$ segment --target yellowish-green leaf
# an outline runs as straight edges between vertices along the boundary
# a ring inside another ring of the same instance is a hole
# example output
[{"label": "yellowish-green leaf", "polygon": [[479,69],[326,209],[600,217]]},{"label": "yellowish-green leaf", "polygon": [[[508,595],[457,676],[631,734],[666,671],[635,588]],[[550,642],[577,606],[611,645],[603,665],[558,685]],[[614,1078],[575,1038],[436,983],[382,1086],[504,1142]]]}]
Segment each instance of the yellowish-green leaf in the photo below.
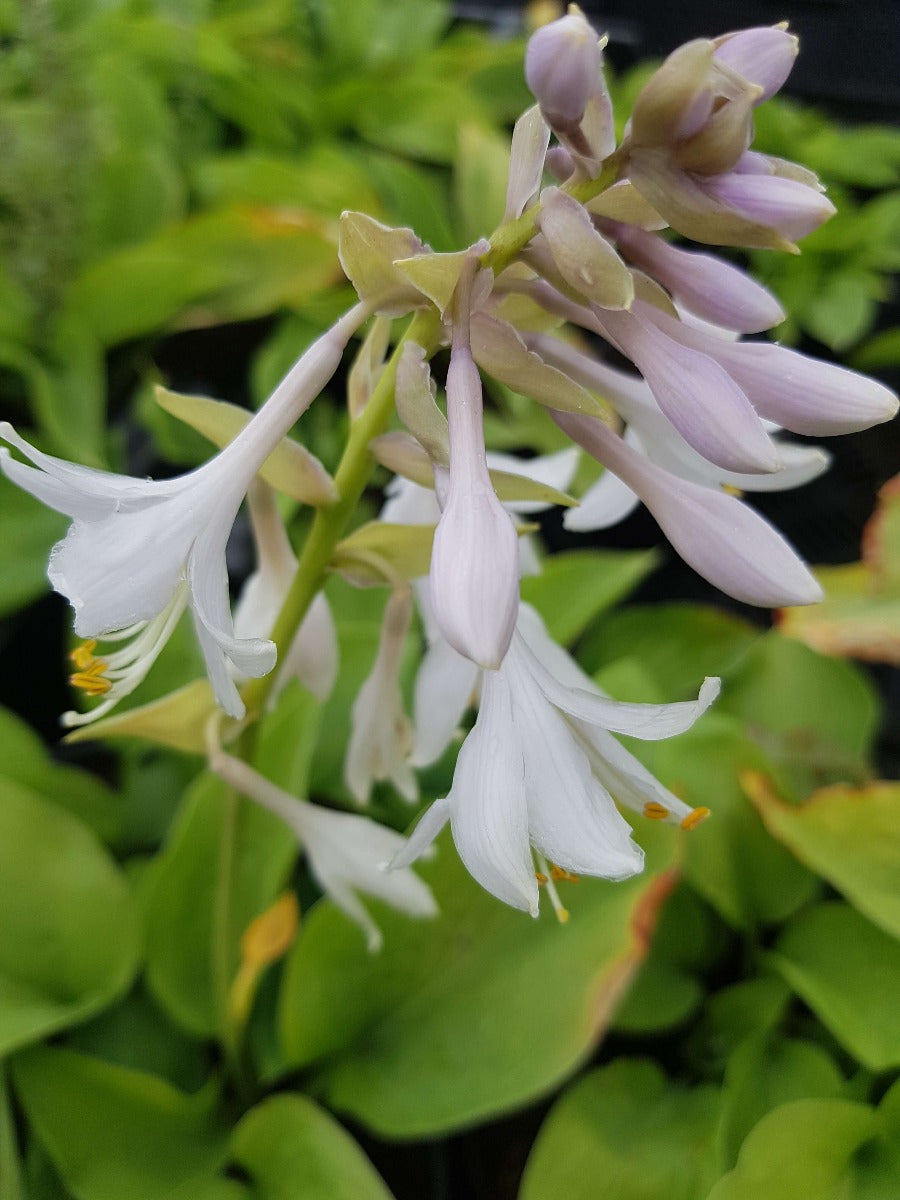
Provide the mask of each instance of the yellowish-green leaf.
[{"label": "yellowish-green leaf", "polygon": [[876,1072],[900,1066],[900,1007],[897,1003],[897,982],[900,977],[900,942],[872,924],[847,904],[835,901],[808,907],[788,924],[767,959],[846,1048],[863,1064]]},{"label": "yellowish-green leaf", "polygon": [[[258,472],[271,486],[301,502],[316,506],[333,504],[338,497],[334,482],[319,460],[299,443],[285,436]],[[237,437],[254,415],[237,405],[200,396],[181,394],[157,385],[154,398],[159,406],[200,433],[218,447],[223,448]]]},{"label": "yellowish-green leaf", "polygon": [[427,575],[429,570],[434,529],[431,525],[407,525],[373,521],[365,524],[338,543],[330,566],[359,586],[405,581]]},{"label": "yellowish-green leaf", "polygon": [[217,708],[212,689],[208,681],[204,679],[195,681],[173,693],[150,703],[100,720],[91,725],[83,726],[68,734],[65,740],[69,742],[81,742],[99,739],[135,737],[187,753],[203,754],[205,746],[205,731],[209,718]]},{"label": "yellowish-green leaf", "polygon": [[411,229],[388,227],[363,213],[349,211],[343,213],[340,220],[339,255],[341,265],[361,299],[380,304],[380,310],[389,315],[404,312],[419,299],[402,272],[395,265],[396,260],[419,254],[423,249],[422,243]]},{"label": "yellowish-green leaf", "polygon": [[766,777],[753,773],[744,780],[745,789],[762,817],[770,833],[789,848],[803,862],[824,877],[873,922],[900,939],[900,784],[884,782],[860,788],[840,784],[817,791],[800,807],[782,802]]}]

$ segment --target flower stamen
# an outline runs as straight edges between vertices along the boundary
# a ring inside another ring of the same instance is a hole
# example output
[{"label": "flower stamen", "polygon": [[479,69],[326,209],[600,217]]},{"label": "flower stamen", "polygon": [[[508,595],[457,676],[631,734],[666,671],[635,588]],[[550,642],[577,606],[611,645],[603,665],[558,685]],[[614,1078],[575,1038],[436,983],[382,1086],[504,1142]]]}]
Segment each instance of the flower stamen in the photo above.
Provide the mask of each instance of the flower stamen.
[{"label": "flower stamen", "polygon": [[644,805],[643,812],[644,817],[651,820],[665,820],[671,816],[670,810],[659,802],[655,801],[649,801]]},{"label": "flower stamen", "polygon": [[709,807],[699,806],[691,811],[688,815],[684,817],[680,823],[680,828],[689,832],[711,815]]}]

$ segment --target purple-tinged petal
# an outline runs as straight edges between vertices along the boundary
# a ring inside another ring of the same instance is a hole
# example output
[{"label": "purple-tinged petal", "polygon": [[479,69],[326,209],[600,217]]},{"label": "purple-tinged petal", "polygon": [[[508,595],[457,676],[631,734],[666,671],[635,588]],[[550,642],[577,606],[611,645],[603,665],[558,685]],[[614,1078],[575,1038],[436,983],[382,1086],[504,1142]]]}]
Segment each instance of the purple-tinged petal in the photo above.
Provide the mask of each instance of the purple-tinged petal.
[{"label": "purple-tinged petal", "polygon": [[602,50],[596,33],[580,13],[573,13],[539,28],[529,40],[525,58],[525,75],[528,86],[536,98],[548,122],[556,128],[571,129],[578,125],[602,72]]},{"label": "purple-tinged petal", "polygon": [[760,516],[732,495],[674,477],[635,453],[597,420],[558,412],[554,420],[580,445],[623,479],[639,495],[681,557],[700,574],[732,597],[764,608],[814,603],[821,598],[822,590],[801,559],[780,534]]},{"label": "purple-tinged petal", "polygon": [[708,195],[750,222],[775,230],[790,242],[795,242],[813,231],[836,212],[835,207],[822,193],[795,180],[777,176],[729,173],[704,178],[702,186]]},{"label": "purple-tinged petal", "polygon": [[796,37],[780,26],[750,28],[726,35],[715,40],[715,60],[729,67],[747,80],[762,88],[762,93],[756,102],[761,103],[779,91],[792,70],[798,51],[799,43]]}]

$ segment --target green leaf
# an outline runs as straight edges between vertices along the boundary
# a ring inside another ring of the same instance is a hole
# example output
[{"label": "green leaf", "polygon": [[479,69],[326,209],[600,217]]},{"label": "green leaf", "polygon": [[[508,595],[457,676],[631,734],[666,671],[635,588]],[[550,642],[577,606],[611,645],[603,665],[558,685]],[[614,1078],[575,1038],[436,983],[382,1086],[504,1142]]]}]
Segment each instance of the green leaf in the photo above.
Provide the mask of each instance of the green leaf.
[{"label": "green leaf", "polygon": [[868,271],[848,269],[829,273],[820,289],[811,297],[803,309],[802,322],[807,331],[834,351],[838,353],[856,344],[871,329],[877,314],[881,288],[878,276]]},{"label": "green leaf", "polygon": [[799,794],[807,794],[818,786],[868,775],[867,755],[879,720],[879,708],[874,688],[853,665],[817,654],[805,646],[773,631],[758,640],[733,672],[729,673],[716,709],[745,719],[749,732],[773,760],[787,768]]},{"label": "green leaf", "polygon": [[629,748],[671,789],[693,806],[708,806],[712,816],[686,838],[684,854],[684,878],[733,927],[746,930],[782,921],[815,895],[819,887],[816,877],[798,862],[784,847],[770,837],[742,789],[741,776],[747,769],[771,773],[773,768],[757,745],[746,736],[738,722],[714,711],[705,715],[697,726],[677,738],[655,743],[629,741]]},{"label": "green leaf", "polygon": [[76,818],[22,785],[0,778],[0,912],[0,1053],[4,1053],[80,1021],[102,1009],[127,988],[138,965],[139,939],[135,913],[125,881],[94,835]]},{"label": "green leaf", "polygon": [[884,330],[871,338],[855,351],[849,361],[854,369],[866,372],[875,372],[896,365],[900,360],[900,327],[896,326]]},{"label": "green leaf", "polygon": [[238,799],[216,778],[203,774],[186,794],[184,806],[165,847],[150,869],[146,910],[147,980],[160,1005],[186,1030],[199,1036],[213,1036],[223,1029],[226,997],[239,963],[239,939],[249,923],[274,901],[297,850],[294,835],[281,821],[246,800]]},{"label": "green leaf", "polygon": [[832,1058],[815,1043],[758,1035],[748,1039],[734,1051],[727,1065],[722,1097],[718,1141],[721,1170],[730,1170],[735,1164],[743,1141],[755,1124],[771,1109],[794,1100],[838,1097],[845,1081]]},{"label": "green leaf", "polygon": [[838,1039],[864,1065],[877,1071],[900,1065],[900,1008],[896,1001],[897,980],[900,976],[900,943],[873,925],[841,901],[818,904],[797,915],[787,926],[767,959]]},{"label": "green leaf", "polygon": [[847,1196],[846,1176],[854,1151],[876,1133],[875,1113],[867,1106],[836,1099],[807,1099],[782,1105],[769,1113],[755,1126],[744,1143],[736,1167],[719,1181],[709,1194],[708,1200],[796,1200],[801,1196],[813,1200],[827,1200]]},{"label": "green leaf", "polygon": [[488,236],[502,220],[505,207],[509,152],[509,140],[490,127],[473,124],[460,126],[457,156],[455,161],[453,181],[455,205],[461,240],[467,244]]},{"label": "green leaf", "polygon": [[620,1200],[703,1200],[716,1177],[713,1142],[718,1101],[717,1091],[711,1087],[683,1088],[668,1081],[658,1067],[648,1060],[620,1059],[580,1080],[555,1104],[540,1131],[525,1169],[519,1200],[542,1200],[546,1197],[564,1197],[568,1200],[594,1200],[600,1194]]},{"label": "green leaf", "polygon": [[200,1181],[225,1159],[226,1132],[214,1111],[215,1093],[209,1089],[189,1097],[156,1077],[64,1049],[39,1046],[13,1059],[13,1075],[16,1091],[28,1117],[65,1183],[77,1200],[154,1200],[174,1194],[179,1187]]},{"label": "green leaf", "polygon": [[642,967],[610,1026],[616,1032],[635,1035],[644,1035],[668,1030],[683,1024],[700,1005],[703,995],[703,987],[686,971],[652,956]]},{"label": "green leaf", "polygon": [[816,792],[800,807],[783,803],[772,789],[764,786],[749,793],[771,834],[790,848],[801,861],[824,877],[872,921],[888,933],[900,938],[900,892],[897,885],[900,878],[900,784],[877,783],[861,789],[838,785]]},{"label": "green leaf", "polygon": [[5,1200],[25,1200],[15,1127],[11,1109],[5,1067],[0,1063],[0,1190]]},{"label": "green leaf", "polygon": [[676,700],[695,694],[705,676],[725,674],[748,650],[759,634],[748,622],[717,609],[680,602],[634,606],[611,614],[588,634],[580,648],[579,657],[586,669],[593,672],[621,658],[634,657],[662,687],[666,698]]},{"label": "green leaf", "polygon": [[2,476],[0,480],[0,616],[8,615],[51,589],[46,573],[50,549],[64,534],[67,526],[67,518],[46,508]]},{"label": "green leaf", "polygon": [[235,1130],[232,1141],[232,1158],[251,1176],[257,1200],[390,1200],[390,1193],[355,1141],[326,1113],[307,1097],[296,1094],[282,1094],[270,1098],[247,1113]]},{"label": "green leaf", "polygon": [[701,1018],[695,1025],[690,1037],[689,1057],[701,1072],[717,1075],[723,1070],[730,1055],[748,1039],[767,1034],[781,1022],[791,1001],[791,991],[778,976],[761,975],[746,979],[722,989],[709,997]]},{"label": "green leaf", "polygon": [[671,831],[648,828],[648,875],[615,884],[587,878],[565,890],[572,920],[560,928],[548,907],[536,924],[498,902],[471,881],[446,837],[433,861],[422,866],[421,875],[431,885],[441,911],[436,919],[422,923],[375,905],[385,944],[379,956],[369,956],[359,931],[327,901],[319,901],[307,919],[286,966],[280,1005],[280,1029],[287,1065],[311,1071],[314,1085],[331,1105],[389,1138],[421,1136],[458,1128],[511,1109],[548,1091],[586,1057],[607,1027],[610,1015],[646,950],[656,911],[672,881],[653,875],[672,853]]},{"label": "green leaf", "polygon": [[540,575],[525,576],[521,582],[522,599],[533,605],[542,616],[552,636],[565,645],[570,645],[583,634],[599,616],[629,594],[658,565],[657,551],[574,550],[552,555],[544,562]]}]

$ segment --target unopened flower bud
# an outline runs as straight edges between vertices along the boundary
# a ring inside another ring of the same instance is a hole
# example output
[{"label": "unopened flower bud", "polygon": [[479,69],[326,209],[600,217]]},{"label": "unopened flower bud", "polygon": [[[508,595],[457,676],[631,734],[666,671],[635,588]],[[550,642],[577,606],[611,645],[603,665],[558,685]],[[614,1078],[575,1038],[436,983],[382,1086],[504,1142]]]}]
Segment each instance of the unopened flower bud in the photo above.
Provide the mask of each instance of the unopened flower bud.
[{"label": "unopened flower bud", "polygon": [[730,68],[750,82],[759,86],[762,90],[757,103],[769,98],[780,89],[790,73],[798,52],[798,39],[780,26],[745,29],[716,39],[715,60]]},{"label": "unopened flower bud", "polygon": [[535,31],[526,49],[525,72],[527,84],[538,101],[546,119],[554,129],[574,130],[580,122],[602,71],[602,54],[597,35],[578,10]]}]

